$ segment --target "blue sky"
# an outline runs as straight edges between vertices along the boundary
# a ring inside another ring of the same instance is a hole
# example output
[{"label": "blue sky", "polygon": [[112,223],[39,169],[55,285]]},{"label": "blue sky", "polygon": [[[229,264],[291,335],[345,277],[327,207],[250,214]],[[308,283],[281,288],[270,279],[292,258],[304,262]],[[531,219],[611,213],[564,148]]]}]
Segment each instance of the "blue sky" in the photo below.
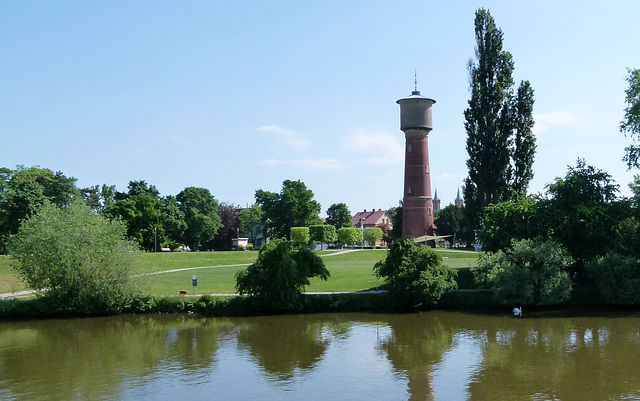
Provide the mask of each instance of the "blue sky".
[{"label": "blue sky", "polygon": [[0,111],[0,166],[39,165],[77,178],[79,187],[106,183],[124,191],[130,180],[145,180],[165,195],[175,195],[187,186],[207,187],[218,200],[242,205],[253,204],[255,189],[279,192],[283,179],[302,180],[313,191],[324,212],[333,203],[346,202],[352,212],[396,206],[402,196],[404,136],[399,129],[399,106],[394,102],[412,92],[416,70],[421,93],[436,100],[430,144],[432,183],[445,206],[452,202],[467,173],[463,112],[469,99],[467,63],[474,55],[473,14],[478,7],[487,7],[504,33],[505,49],[514,54],[516,83],[528,79],[535,90],[535,113],[538,148],[530,192],[540,192],[580,157],[611,174],[626,196],[633,175],[621,160],[628,141],[617,129],[623,115],[626,68],[640,68],[640,47],[638,40],[639,1],[457,1],[310,1],[134,1],[85,2],[73,1],[5,1],[0,3]]}]

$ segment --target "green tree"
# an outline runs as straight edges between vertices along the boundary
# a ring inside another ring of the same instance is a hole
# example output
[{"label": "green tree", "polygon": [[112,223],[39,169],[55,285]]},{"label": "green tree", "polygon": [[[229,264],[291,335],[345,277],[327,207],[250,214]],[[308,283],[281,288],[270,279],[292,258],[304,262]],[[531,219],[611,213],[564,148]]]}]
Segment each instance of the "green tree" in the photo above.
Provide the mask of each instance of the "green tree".
[{"label": "green tree", "polygon": [[629,76],[627,78],[629,86],[625,93],[625,99],[626,105],[624,118],[620,125],[620,131],[626,136],[631,138],[633,143],[625,148],[626,154],[623,159],[627,164],[628,168],[640,168],[640,145],[636,144],[640,141],[640,69],[628,69]]},{"label": "green tree", "polygon": [[603,244],[598,255],[586,263],[586,272],[588,276],[595,284],[602,299],[611,304],[640,305],[640,176],[636,175],[633,182],[629,186],[633,194],[628,203],[624,200],[606,204],[605,209],[615,209],[614,219],[610,220],[612,224],[617,221],[613,236],[608,243]]},{"label": "green tree", "polygon": [[607,302],[613,304],[635,305],[640,304],[640,261],[637,256],[629,256],[614,252],[610,252],[603,256],[597,257],[588,263],[586,267],[587,272],[593,279],[602,298]]},{"label": "green tree", "polygon": [[363,240],[363,233],[360,228],[350,227],[343,227],[338,230],[338,241],[343,244],[352,245],[356,243],[361,243]]},{"label": "green tree", "polygon": [[22,224],[18,233],[11,238],[9,249],[11,255],[15,262],[14,267],[23,277],[28,287],[35,290],[45,290],[42,295],[52,301],[52,307],[64,312],[70,311],[78,313],[111,313],[120,311],[127,305],[135,291],[132,278],[133,258],[137,251],[137,247],[125,237],[126,230],[123,223],[116,221],[109,221],[94,213],[82,202],[71,203],[68,207],[61,209],[47,202],[38,212]]},{"label": "green tree", "polygon": [[469,67],[471,98],[464,113],[467,136],[466,148],[469,157],[467,161],[468,176],[465,180],[464,195],[466,209],[476,226],[482,211],[488,205],[501,202],[509,197],[512,190],[523,194],[533,174],[531,169],[535,147],[535,143],[531,130],[533,123],[532,113],[533,107],[533,91],[528,81],[521,83],[516,96],[513,92],[513,77],[514,64],[511,54],[503,49],[503,35],[488,10],[481,8],[476,11],[475,18],[476,61],[469,61]]},{"label": "green tree", "polygon": [[603,255],[617,243],[616,230],[618,224],[630,212],[625,202],[615,202],[618,188],[608,173],[586,164],[585,160],[579,159],[575,167],[569,166],[567,174],[564,178],[558,178],[552,183],[547,186],[547,199],[541,201],[541,217],[552,232],[552,237],[567,248],[577,263],[577,271],[582,272],[584,264],[596,256]]},{"label": "green tree", "polygon": [[185,216],[178,203],[177,199],[172,196],[166,196],[160,200],[161,204],[161,209],[163,217],[163,225],[165,236],[162,245],[174,249],[180,246],[183,242],[184,234],[187,228],[187,224],[185,221]]},{"label": "green tree", "polygon": [[487,252],[495,252],[509,248],[512,244],[512,240],[543,238],[548,237],[549,231],[539,211],[540,206],[539,199],[534,196],[521,195],[503,202],[489,206],[485,209],[482,220],[482,229],[477,232],[478,239],[482,245],[482,249]]},{"label": "green tree", "polygon": [[333,226],[337,229],[344,227],[352,227],[352,216],[350,211],[348,207],[345,203],[334,203],[326,210],[327,216],[326,223]]},{"label": "green tree", "polygon": [[482,287],[488,288],[493,290],[495,300],[500,303],[514,305],[548,305],[561,303],[570,298],[572,287],[571,280],[566,270],[573,262],[568,252],[557,242],[548,240],[544,241],[534,241],[526,239],[513,242],[511,248],[494,253],[484,252],[480,256],[477,267],[472,268],[476,282]]},{"label": "green tree", "polygon": [[438,235],[453,235],[452,240],[455,238],[456,242],[458,241],[469,244],[474,241],[474,233],[473,228],[465,212],[463,207],[451,204],[438,211],[435,217],[435,224],[437,228]]},{"label": "green tree", "polygon": [[528,81],[522,81],[518,89],[512,107],[512,111],[514,130],[511,146],[512,173],[511,190],[518,196],[526,195],[526,190],[530,182],[534,175],[532,168],[536,150],[536,140],[532,130],[534,125],[533,112],[534,99],[532,87]]},{"label": "green tree", "polygon": [[218,208],[218,203],[208,190],[204,188],[191,187],[187,187],[176,196],[181,212],[185,215],[186,228],[183,235],[183,242],[195,251],[199,250],[200,246],[211,240],[217,232],[221,225],[221,219],[217,212]]},{"label": "green tree", "polygon": [[104,215],[109,218],[114,219],[120,219],[127,225],[127,235],[138,243],[140,247],[147,251],[158,251],[154,248],[160,245],[164,240],[164,231],[165,223],[160,200],[156,197],[149,194],[140,193],[117,201],[112,204],[105,210]]},{"label": "green tree", "polygon": [[313,199],[314,194],[303,182],[299,181],[284,180],[280,194],[261,190],[257,190],[255,194],[256,204],[261,207],[263,214],[263,221],[268,235],[278,238],[289,238],[291,227],[297,227],[308,226],[319,223],[319,219],[318,215],[321,209],[320,204]]},{"label": "green tree", "polygon": [[30,217],[47,201],[59,207],[64,207],[80,196],[80,192],[76,186],[76,179],[72,177],[67,177],[61,172],[53,172],[52,170],[35,166],[27,168],[23,166],[17,166],[15,171],[4,167],[0,173],[0,223],[0,253],[5,253],[5,246],[9,236],[16,233],[22,221]]},{"label": "green tree", "polygon": [[115,185],[108,186],[110,185],[103,184],[100,188],[101,211],[108,207],[116,201],[116,197],[117,193]]},{"label": "green tree", "polygon": [[427,246],[416,246],[412,239],[405,239],[392,242],[386,259],[375,264],[374,270],[378,276],[384,278],[388,285],[389,294],[392,300],[402,306],[410,306],[435,305],[446,291],[457,288],[455,278],[458,272],[443,265],[441,256],[435,251]]},{"label": "green tree", "polygon": [[253,205],[249,208],[245,208],[240,211],[238,217],[241,235],[249,238],[249,242],[250,242],[256,245],[257,238],[263,228],[263,214],[261,209],[257,205]]},{"label": "green tree", "polygon": [[159,197],[159,192],[154,185],[150,185],[144,180],[136,180],[134,181],[130,181],[128,185],[128,189],[127,196],[132,197],[130,196],[143,195],[148,195],[154,197]]},{"label": "green tree", "polygon": [[98,185],[94,185],[94,186],[82,188],[80,191],[82,197],[85,202],[92,210],[96,211],[100,211],[101,204],[100,203],[99,189],[100,189]]},{"label": "green tree", "polygon": [[337,235],[336,227],[332,225],[327,224],[323,225],[313,225],[309,227],[309,231],[311,240],[321,242],[321,244],[326,243],[331,243],[336,242],[338,238]]},{"label": "green tree", "polygon": [[375,247],[376,246],[376,242],[381,241],[383,237],[383,232],[381,228],[377,227],[365,227],[364,230],[363,237],[364,241],[367,241],[371,245]]},{"label": "green tree", "polygon": [[301,245],[308,244],[310,239],[309,227],[292,227],[290,231],[290,237],[292,242],[297,245]]},{"label": "green tree", "polygon": [[282,310],[300,309],[302,305],[301,294],[310,283],[309,278],[317,277],[326,281],[331,274],[325,267],[322,259],[311,251],[302,247],[294,248],[289,241],[279,239],[266,244],[260,249],[257,260],[245,270],[239,271],[236,275],[236,288],[240,295],[250,295],[256,297],[267,309]]},{"label": "green tree", "polygon": [[403,217],[403,204],[401,199],[399,202],[399,206],[388,209],[387,212],[390,216],[392,221],[392,228],[389,234],[391,240],[402,239]]}]

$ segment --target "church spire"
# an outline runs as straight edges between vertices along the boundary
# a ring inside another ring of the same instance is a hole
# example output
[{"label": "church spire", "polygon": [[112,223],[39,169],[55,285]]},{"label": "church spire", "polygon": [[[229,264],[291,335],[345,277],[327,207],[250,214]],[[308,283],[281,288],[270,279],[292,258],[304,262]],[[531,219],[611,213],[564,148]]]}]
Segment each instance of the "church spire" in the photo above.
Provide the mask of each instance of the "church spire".
[{"label": "church spire", "polygon": [[455,198],[455,205],[458,206],[463,206],[463,198],[461,196],[460,192],[460,188],[458,188],[456,200]]}]

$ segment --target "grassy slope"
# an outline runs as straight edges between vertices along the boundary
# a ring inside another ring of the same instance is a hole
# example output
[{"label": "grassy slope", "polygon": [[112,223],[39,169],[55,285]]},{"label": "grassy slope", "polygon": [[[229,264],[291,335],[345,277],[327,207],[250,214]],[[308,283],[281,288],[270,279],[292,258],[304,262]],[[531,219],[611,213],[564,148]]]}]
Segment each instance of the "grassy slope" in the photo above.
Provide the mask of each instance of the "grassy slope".
[{"label": "grassy slope", "polygon": [[[333,256],[324,257],[323,259],[332,276],[325,282],[314,278],[306,290],[310,292],[325,292],[360,291],[376,288],[376,279],[372,272],[374,264],[386,256],[385,250],[365,250]],[[230,294],[235,292],[235,273],[247,266],[232,266],[193,270],[140,277],[141,286],[144,293],[156,295],[177,295],[179,290],[185,290],[192,294],[191,277],[195,274],[198,278],[197,294],[212,293]],[[175,269],[246,264],[252,263],[257,258],[257,252],[194,252],[192,253],[151,253],[141,254],[138,265],[138,273],[150,273]],[[0,255],[0,293],[23,290],[24,286],[16,273],[11,270],[8,259]],[[467,268],[476,264],[477,254],[473,253],[445,250],[440,252],[445,257],[444,264],[456,268]],[[320,252],[324,255],[332,252]]]}]

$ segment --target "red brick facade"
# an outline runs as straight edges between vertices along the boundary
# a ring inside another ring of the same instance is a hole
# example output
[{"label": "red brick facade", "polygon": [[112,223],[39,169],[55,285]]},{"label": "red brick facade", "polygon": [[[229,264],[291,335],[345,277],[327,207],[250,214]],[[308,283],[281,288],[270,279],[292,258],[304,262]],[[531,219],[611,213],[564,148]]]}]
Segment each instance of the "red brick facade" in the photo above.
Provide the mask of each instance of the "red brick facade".
[{"label": "red brick facade", "polygon": [[401,110],[401,128],[404,132],[406,140],[405,151],[405,167],[403,205],[403,237],[413,238],[428,235],[434,235],[433,212],[433,202],[431,187],[428,141],[428,135],[432,128],[432,106],[436,101],[420,96],[420,92],[415,90],[410,97],[398,100]]}]

